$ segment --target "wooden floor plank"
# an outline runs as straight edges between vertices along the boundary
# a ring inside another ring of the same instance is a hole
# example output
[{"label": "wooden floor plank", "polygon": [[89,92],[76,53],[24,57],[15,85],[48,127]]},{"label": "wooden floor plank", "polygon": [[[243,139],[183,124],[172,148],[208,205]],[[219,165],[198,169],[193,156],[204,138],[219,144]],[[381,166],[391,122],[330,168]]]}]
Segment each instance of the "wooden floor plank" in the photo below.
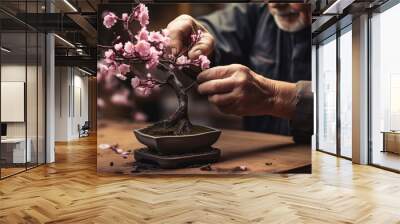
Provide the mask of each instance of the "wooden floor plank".
[{"label": "wooden floor plank", "polygon": [[400,223],[400,175],[369,166],[353,165],[350,161],[341,159],[319,152],[313,152],[313,175],[278,175],[230,177],[212,177],[190,176],[182,177],[164,176],[156,178],[152,177],[137,177],[118,175],[97,175],[96,170],[96,138],[90,137],[66,144],[57,144],[56,153],[57,163],[46,165],[0,181],[0,223],[165,223]]}]

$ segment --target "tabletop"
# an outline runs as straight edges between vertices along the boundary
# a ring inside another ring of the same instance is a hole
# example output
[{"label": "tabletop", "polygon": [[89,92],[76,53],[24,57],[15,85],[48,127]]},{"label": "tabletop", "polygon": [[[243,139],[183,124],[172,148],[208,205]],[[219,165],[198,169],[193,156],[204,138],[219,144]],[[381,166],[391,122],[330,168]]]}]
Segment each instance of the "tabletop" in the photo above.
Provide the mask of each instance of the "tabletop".
[{"label": "tabletop", "polygon": [[[164,169],[147,171],[136,173],[133,168],[134,159],[132,154],[125,156],[110,149],[97,148],[97,169],[99,173],[111,173],[130,174],[134,175],[141,174],[178,174],[247,174],[288,173],[311,173],[311,149],[310,145],[295,144],[291,137],[261,133],[235,130],[222,130],[221,138],[212,146],[221,149],[221,158],[217,163],[211,164],[212,170],[205,170],[198,167],[193,167],[177,169]],[[98,121],[97,140],[98,145],[105,144],[113,145],[118,144],[118,148],[127,151],[133,151],[144,146],[137,141],[132,130],[147,126],[147,124],[129,123],[130,122],[120,123],[105,121]],[[237,167],[245,167],[244,171],[237,172]]]}]

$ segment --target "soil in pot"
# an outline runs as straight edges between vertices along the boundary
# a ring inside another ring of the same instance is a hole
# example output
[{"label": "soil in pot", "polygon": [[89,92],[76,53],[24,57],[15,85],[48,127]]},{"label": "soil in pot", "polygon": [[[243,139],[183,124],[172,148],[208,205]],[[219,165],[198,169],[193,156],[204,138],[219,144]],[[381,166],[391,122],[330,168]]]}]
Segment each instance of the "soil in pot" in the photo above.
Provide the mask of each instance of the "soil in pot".
[{"label": "soil in pot", "polygon": [[[177,127],[175,126],[169,127],[165,127],[161,125],[156,125],[158,124],[147,127],[141,130],[142,133],[153,136],[157,137],[160,136],[177,136],[174,132],[176,131]],[[193,125],[191,128],[190,132],[186,133],[186,135],[190,135],[199,134],[212,131],[214,130],[210,128],[198,125]]]}]

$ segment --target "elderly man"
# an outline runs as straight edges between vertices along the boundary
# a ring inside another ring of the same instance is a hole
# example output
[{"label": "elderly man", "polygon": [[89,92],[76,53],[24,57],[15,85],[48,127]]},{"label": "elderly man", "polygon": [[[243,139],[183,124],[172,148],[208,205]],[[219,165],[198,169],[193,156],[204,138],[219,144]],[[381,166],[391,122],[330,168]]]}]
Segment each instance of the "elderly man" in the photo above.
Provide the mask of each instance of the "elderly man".
[{"label": "elderly man", "polygon": [[234,4],[224,9],[198,19],[193,18],[187,15],[182,15],[170,22],[167,28],[170,32],[172,52],[176,55],[185,45],[184,41],[192,31],[193,27],[201,29],[204,33],[199,43],[189,51],[189,58],[195,58],[202,54],[208,55],[212,60],[214,67],[199,74],[197,78],[199,83],[198,90],[201,94],[207,95],[210,102],[216,105],[222,112],[235,115],[244,116],[244,127],[248,130],[290,135],[298,142],[310,142],[313,129],[313,101],[310,82],[311,76],[311,14],[310,5],[295,3],[271,3],[269,4]]}]

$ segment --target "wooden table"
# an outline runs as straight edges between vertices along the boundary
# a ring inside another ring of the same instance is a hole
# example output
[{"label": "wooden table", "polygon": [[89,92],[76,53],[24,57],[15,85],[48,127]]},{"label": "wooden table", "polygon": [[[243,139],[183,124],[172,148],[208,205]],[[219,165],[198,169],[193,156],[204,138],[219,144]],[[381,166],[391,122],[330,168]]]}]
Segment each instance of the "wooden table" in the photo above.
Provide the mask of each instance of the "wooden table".
[{"label": "wooden table", "polygon": [[[109,173],[132,174],[132,175],[153,173],[151,174],[249,174],[284,173],[311,173],[311,149],[310,145],[300,145],[293,142],[291,137],[243,131],[229,130],[222,130],[221,137],[214,146],[221,149],[222,153],[220,161],[211,165],[213,171],[204,171],[197,168],[189,168],[166,170],[158,170],[146,171],[138,173],[132,173],[134,159],[132,154],[124,158],[124,157],[110,149],[97,149],[97,169],[99,173]],[[121,149],[128,150],[134,150],[144,146],[135,139],[132,129],[141,128],[148,125],[140,124],[120,123],[100,121],[98,127],[98,136],[97,141],[98,145],[103,144],[118,144]],[[246,166],[247,171],[234,172],[233,169],[239,166]]]}]

